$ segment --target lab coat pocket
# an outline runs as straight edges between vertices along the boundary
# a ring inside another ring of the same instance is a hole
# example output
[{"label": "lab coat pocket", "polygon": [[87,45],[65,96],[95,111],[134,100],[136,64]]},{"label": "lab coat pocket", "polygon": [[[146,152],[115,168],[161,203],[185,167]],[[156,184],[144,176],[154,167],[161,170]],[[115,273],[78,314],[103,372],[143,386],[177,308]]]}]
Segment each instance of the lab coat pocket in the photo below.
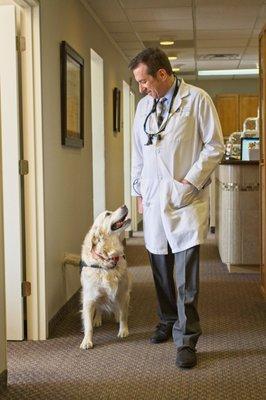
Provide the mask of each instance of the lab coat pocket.
[{"label": "lab coat pocket", "polygon": [[155,182],[149,179],[141,178],[141,184],[140,186],[141,190],[141,194],[143,201],[143,205],[145,206],[149,206],[153,199],[156,193],[158,186]]},{"label": "lab coat pocket", "polygon": [[176,180],[173,180],[172,185],[171,200],[172,206],[176,208],[180,208],[186,206],[190,204],[196,199],[198,192],[198,190],[193,186],[189,184],[185,184],[180,182]]}]

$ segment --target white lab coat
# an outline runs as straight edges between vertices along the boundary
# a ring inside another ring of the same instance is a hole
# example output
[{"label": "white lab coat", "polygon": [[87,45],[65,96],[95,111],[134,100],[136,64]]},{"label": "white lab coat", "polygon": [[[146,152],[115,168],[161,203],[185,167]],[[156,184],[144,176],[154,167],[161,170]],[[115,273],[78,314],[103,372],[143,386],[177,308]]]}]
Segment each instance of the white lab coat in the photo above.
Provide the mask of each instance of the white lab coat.
[{"label": "white lab coat", "polygon": [[[201,243],[205,240],[208,230],[209,208],[209,190],[210,176],[222,157],[224,152],[223,138],[217,112],[209,95],[204,91],[186,83],[182,80],[172,108],[175,112],[168,123],[160,141],[154,140],[153,145],[146,146],[147,136],[143,127],[146,116],[152,108],[153,98],[147,95],[138,103],[135,117],[133,131],[132,182],[132,196],[142,195],[144,212],[143,213],[145,247],[153,254],[168,254],[167,241],[173,252],[179,252]],[[153,112],[147,123],[148,132],[158,132],[156,116]],[[186,179],[194,185],[183,184],[178,181]]]}]

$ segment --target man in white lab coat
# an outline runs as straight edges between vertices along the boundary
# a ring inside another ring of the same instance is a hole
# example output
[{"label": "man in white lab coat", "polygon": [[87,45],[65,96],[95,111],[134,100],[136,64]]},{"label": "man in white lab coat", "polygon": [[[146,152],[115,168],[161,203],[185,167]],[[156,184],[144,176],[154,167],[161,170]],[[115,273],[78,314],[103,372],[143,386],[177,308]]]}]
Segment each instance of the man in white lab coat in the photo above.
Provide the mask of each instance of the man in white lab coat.
[{"label": "man in white lab coat", "polygon": [[[199,246],[206,238],[209,222],[209,190],[210,176],[224,154],[223,138],[217,113],[209,95],[202,90],[186,83],[174,75],[169,61],[165,53],[159,49],[147,48],[140,53],[130,62],[129,67],[133,72],[141,93],[147,95],[139,101],[136,112],[133,131],[132,182],[132,195],[137,197],[139,212],[143,213],[145,243],[150,258],[158,301],[158,313],[160,321],[150,339],[151,343],[160,343],[172,336],[177,348],[176,365],[182,368],[189,368],[196,365],[196,345],[201,332],[197,307],[199,284]],[[176,284],[173,275],[174,263],[176,267]]]}]

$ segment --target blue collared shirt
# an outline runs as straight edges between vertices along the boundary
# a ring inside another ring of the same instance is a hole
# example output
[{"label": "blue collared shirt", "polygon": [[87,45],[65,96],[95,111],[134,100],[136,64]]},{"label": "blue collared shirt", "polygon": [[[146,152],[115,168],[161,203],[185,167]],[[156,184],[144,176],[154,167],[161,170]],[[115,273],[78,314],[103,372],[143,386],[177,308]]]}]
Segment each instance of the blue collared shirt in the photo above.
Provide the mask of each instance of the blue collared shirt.
[{"label": "blue collared shirt", "polygon": [[164,109],[163,116],[164,118],[166,114],[168,114],[169,109],[171,100],[174,93],[176,82],[176,77],[172,85],[169,90],[169,91],[162,97],[167,99],[165,103],[165,107]]}]

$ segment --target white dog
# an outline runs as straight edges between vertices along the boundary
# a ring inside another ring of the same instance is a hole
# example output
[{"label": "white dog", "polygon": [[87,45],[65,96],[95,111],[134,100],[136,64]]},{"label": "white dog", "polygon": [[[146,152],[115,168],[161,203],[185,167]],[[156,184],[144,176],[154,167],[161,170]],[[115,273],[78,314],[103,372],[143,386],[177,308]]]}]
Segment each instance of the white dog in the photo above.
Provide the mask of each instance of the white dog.
[{"label": "white dog", "polygon": [[118,337],[125,338],[129,333],[127,323],[131,284],[127,270],[127,266],[123,251],[123,247],[119,237],[120,233],[127,228],[132,220],[126,218],[129,211],[125,205],[113,212],[107,211],[103,212],[97,217],[92,227],[85,237],[82,247],[81,257],[82,311],[82,315],[84,326],[84,338],[79,348],[85,349],[92,348],[93,344],[92,338],[93,334],[93,328],[102,325],[102,311],[113,312],[119,325]]}]

